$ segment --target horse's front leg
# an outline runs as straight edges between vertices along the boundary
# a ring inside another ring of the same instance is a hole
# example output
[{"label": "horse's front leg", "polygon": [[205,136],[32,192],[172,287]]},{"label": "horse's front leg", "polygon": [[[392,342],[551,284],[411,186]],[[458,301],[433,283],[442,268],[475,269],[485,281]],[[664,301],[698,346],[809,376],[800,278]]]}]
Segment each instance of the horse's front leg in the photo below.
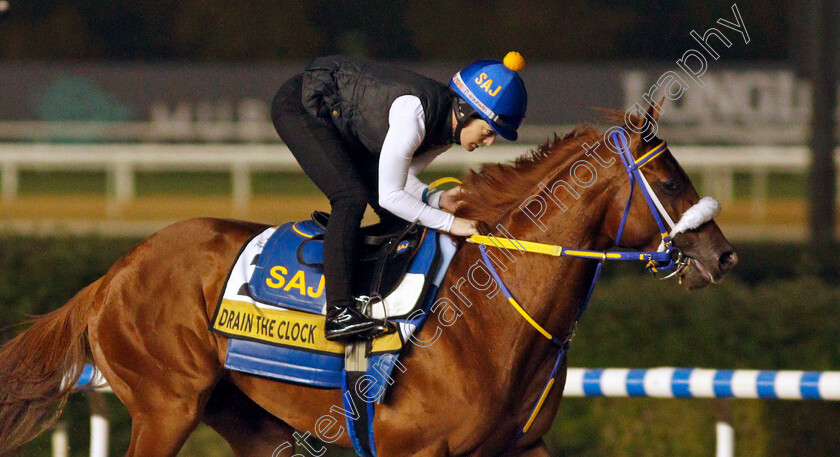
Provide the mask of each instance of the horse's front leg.
[{"label": "horse's front leg", "polygon": [[517,457],[548,457],[550,456],[543,440],[539,439],[538,441],[529,446],[530,447],[515,450],[511,455]]}]

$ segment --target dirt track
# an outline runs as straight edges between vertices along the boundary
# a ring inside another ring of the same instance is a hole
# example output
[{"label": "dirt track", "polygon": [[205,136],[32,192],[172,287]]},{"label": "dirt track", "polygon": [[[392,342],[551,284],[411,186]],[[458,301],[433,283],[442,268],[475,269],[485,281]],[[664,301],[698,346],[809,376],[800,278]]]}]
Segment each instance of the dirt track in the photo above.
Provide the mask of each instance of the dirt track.
[{"label": "dirt track", "polygon": [[[46,234],[67,232],[74,233],[96,232],[111,235],[144,235],[177,220],[203,216],[249,220],[275,224],[287,221],[305,219],[314,209],[329,210],[329,204],[326,198],[318,196],[287,197],[255,197],[244,207],[238,209],[228,197],[189,197],[177,196],[141,197],[122,204],[101,197],[79,196],[36,196],[23,198],[13,201],[0,201],[0,227],[3,231]],[[769,201],[764,211],[749,201],[737,201],[725,203],[718,221],[726,231],[732,231],[739,238],[797,238],[806,230],[807,208],[805,201],[793,200]],[[376,220],[370,209],[365,217],[367,221]]]},{"label": "dirt track", "polygon": [[329,210],[329,204],[325,197],[272,198],[254,198],[247,207],[236,209],[231,198],[221,197],[169,197],[169,196],[137,198],[129,202],[122,204],[99,197],[76,196],[64,197],[23,197],[13,202],[0,202],[0,216],[5,219],[73,219],[144,221],[174,220],[205,216],[245,219],[273,222],[305,217],[315,209]]},{"label": "dirt track", "polygon": [[[232,199],[224,197],[173,197],[167,196],[139,198],[122,204],[99,197],[79,196],[59,197],[47,196],[21,198],[12,202],[0,200],[0,232],[48,235],[59,233],[83,234],[94,233],[109,235],[145,236],[175,221],[196,217],[212,217],[248,220],[274,224],[295,220],[307,219],[313,210],[329,210],[329,201],[324,197],[263,197],[253,198],[248,205],[237,209]],[[365,221],[373,221],[377,217],[369,209]]]}]

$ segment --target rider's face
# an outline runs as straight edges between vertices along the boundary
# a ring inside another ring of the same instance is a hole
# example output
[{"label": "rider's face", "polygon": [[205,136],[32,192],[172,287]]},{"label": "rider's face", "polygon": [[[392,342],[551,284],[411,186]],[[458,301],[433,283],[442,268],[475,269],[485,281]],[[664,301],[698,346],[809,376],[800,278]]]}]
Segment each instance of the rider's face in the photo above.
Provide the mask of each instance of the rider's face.
[{"label": "rider's face", "polygon": [[470,152],[479,147],[492,145],[496,138],[496,132],[490,126],[486,120],[482,119],[473,119],[461,130],[460,137],[460,141],[462,146]]}]

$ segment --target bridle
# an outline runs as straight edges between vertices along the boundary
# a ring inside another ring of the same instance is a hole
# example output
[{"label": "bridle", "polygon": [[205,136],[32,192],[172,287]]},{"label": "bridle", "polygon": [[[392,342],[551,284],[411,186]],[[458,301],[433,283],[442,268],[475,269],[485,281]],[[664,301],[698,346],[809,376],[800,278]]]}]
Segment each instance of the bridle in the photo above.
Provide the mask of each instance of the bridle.
[{"label": "bridle", "polygon": [[[668,149],[665,140],[636,160],[633,156],[628,143],[629,135],[620,127],[611,132],[610,137],[617,148],[630,182],[630,191],[615,238],[615,246],[619,245],[626,225],[635,188],[637,184],[658,227],[662,240],[657,251],[601,251],[566,248],[560,246],[493,236],[474,235],[466,241],[478,244],[483,261],[495,281],[509,302],[523,317],[527,322],[559,349],[552,372],[527,422],[517,433],[516,439],[524,435],[532,425],[553,386],[575,333],[576,327],[587,307],[606,260],[636,260],[647,261],[646,268],[652,273],[671,271],[664,279],[680,274],[689,264],[691,259],[672,244],[672,236],[679,232],[694,228],[713,219],[719,211],[719,204],[710,197],[706,197],[686,211],[676,225],[672,220],[642,172],[642,168]],[[504,249],[514,249],[525,252],[599,260],[589,288],[578,309],[571,327],[564,338],[554,336],[533,319],[514,298],[502,280],[486,252],[486,245]],[[714,201],[710,210],[703,211],[698,207],[707,199]]]},{"label": "bridle", "polygon": [[[688,264],[688,257],[683,255],[682,251],[673,245],[672,236],[685,228],[680,229],[679,224],[675,224],[656,195],[642,172],[642,168],[668,150],[667,143],[663,141],[638,159],[633,157],[626,139],[627,135],[622,129],[617,129],[610,134],[617,148],[630,182],[630,190],[615,239],[615,246],[619,247],[627,221],[637,183],[659,230],[662,241],[657,251],[601,251],[585,249],[570,248],[554,245],[493,236],[474,235],[466,241],[478,244],[483,252],[485,245],[505,249],[516,249],[523,253],[528,252],[606,261],[606,260],[647,261],[646,268],[653,273],[668,271],[673,271],[670,277],[684,269]],[[704,222],[712,219],[715,214],[704,218]]]},{"label": "bridle", "polygon": [[[634,191],[637,182],[662,237],[662,241],[655,254],[651,252],[651,259],[646,266],[651,273],[656,273],[660,271],[674,271],[662,279],[666,279],[680,273],[688,264],[688,257],[684,256],[681,250],[673,245],[672,238],[675,224],[648,182],[641,169],[668,149],[667,144],[664,140],[658,145],[639,158],[634,159],[627,142],[626,134],[621,128],[612,132],[611,137],[618,147],[622,161],[630,182],[630,192],[615,239],[615,246],[620,245],[623,231],[627,221]],[[667,229],[665,223],[669,224]]]}]

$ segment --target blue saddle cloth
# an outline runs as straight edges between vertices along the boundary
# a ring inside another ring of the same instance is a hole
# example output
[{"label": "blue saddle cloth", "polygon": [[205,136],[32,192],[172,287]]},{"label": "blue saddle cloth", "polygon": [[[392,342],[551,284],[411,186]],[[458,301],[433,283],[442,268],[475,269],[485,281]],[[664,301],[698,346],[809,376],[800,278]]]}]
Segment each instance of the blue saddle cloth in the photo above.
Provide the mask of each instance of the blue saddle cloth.
[{"label": "blue saddle cloth", "polygon": [[324,311],[326,304],[323,271],[316,267],[299,264],[298,255],[309,265],[323,264],[323,244],[319,241],[310,242],[315,236],[323,235],[324,230],[312,221],[308,220],[295,223],[288,223],[279,227],[269,239],[259,256],[255,259],[256,265],[252,276],[248,284],[252,297],[263,302],[277,304],[287,308],[318,314]]},{"label": "blue saddle cloth", "polygon": [[[288,381],[326,388],[340,388],[344,382],[344,345],[323,340],[323,314],[325,307],[322,270],[316,266],[301,265],[298,261],[298,249],[304,262],[311,265],[321,263],[323,256],[321,242],[306,242],[324,230],[312,221],[285,224],[257,235],[244,248],[231,271],[213,321],[212,330],[229,337],[225,365],[227,369]],[[385,298],[385,302],[396,304],[397,311],[387,312],[389,320],[398,324],[399,332],[375,341],[370,345],[368,373],[375,382],[368,391],[379,393],[377,402],[383,398],[388,385],[394,382],[389,378],[401,349],[427,316],[455,249],[454,242],[446,235],[427,229],[410,260],[406,275],[393,292]]]}]

